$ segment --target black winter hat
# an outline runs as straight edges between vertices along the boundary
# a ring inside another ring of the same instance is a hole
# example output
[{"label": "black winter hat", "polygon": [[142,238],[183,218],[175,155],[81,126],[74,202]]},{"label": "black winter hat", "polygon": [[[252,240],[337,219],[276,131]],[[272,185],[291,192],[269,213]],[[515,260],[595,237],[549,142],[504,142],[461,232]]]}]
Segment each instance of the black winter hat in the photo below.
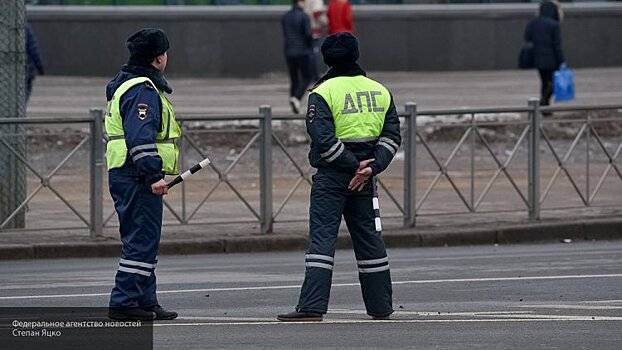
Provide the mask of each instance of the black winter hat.
[{"label": "black winter hat", "polygon": [[358,41],[355,36],[346,32],[338,33],[328,36],[324,41],[321,47],[324,62],[329,66],[342,65],[356,62],[359,58]]},{"label": "black winter hat", "polygon": [[135,61],[142,61],[149,63],[156,57],[166,52],[169,48],[169,41],[164,31],[160,29],[150,28],[145,28],[133,34],[127,39],[126,44],[130,54],[130,60]]}]

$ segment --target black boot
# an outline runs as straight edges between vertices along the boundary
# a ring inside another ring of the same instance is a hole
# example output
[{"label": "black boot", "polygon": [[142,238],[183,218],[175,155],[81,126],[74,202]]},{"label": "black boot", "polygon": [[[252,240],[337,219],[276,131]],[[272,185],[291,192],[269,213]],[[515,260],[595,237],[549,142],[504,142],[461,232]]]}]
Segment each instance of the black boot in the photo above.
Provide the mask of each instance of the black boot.
[{"label": "black boot", "polygon": [[391,318],[391,313],[390,313],[386,315],[382,315],[376,316],[377,315],[372,315],[372,319],[375,320],[390,320]]},{"label": "black boot", "polygon": [[159,305],[154,305],[156,306],[145,308],[144,309],[145,311],[149,311],[155,313],[156,317],[155,319],[158,320],[170,320],[174,319],[178,317],[178,313],[174,311],[169,311],[164,309]]},{"label": "black boot", "polygon": [[156,315],[154,312],[141,309],[142,308],[114,308],[109,308],[108,317],[115,320],[133,320],[150,321],[156,319]]},{"label": "black boot", "polygon": [[387,314],[381,315],[370,315],[372,319],[377,320],[390,320],[391,318],[391,314],[393,314],[393,310]]},{"label": "black boot", "polygon": [[284,322],[319,322],[323,320],[323,315],[319,313],[305,312],[294,311],[286,314],[281,314],[277,316],[277,320]]}]

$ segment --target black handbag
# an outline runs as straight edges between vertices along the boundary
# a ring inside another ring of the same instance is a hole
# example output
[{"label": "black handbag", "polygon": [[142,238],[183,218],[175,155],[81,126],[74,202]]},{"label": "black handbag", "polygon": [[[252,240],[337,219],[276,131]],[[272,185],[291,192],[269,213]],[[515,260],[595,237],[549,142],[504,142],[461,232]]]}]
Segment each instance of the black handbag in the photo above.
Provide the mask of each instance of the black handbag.
[{"label": "black handbag", "polygon": [[520,69],[530,69],[535,68],[534,47],[532,42],[526,42],[521,49],[519,56],[519,60],[518,65]]}]

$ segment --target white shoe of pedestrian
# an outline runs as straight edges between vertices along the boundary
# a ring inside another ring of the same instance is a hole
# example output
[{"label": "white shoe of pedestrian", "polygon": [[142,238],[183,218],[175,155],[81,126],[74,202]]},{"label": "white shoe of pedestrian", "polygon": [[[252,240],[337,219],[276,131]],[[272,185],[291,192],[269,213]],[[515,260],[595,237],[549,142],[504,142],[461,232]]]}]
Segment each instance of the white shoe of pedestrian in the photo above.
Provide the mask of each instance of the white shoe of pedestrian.
[{"label": "white shoe of pedestrian", "polygon": [[296,97],[290,97],[289,102],[293,112],[296,114],[299,114],[300,112],[301,103],[300,102]]}]

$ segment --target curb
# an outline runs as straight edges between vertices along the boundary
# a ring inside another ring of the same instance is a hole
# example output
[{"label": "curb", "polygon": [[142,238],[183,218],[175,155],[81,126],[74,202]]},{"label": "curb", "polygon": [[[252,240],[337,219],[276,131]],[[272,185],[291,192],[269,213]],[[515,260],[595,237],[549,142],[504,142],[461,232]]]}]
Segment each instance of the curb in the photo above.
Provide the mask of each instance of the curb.
[{"label": "curb", "polygon": [[[472,230],[443,228],[442,230],[408,229],[391,230],[382,235],[388,248],[447,246],[498,244],[557,241],[565,239],[580,240],[603,240],[622,239],[622,219],[601,219],[585,221],[510,225],[486,229]],[[160,247],[160,255],[180,255],[222,253],[237,253],[283,251],[303,251],[307,246],[306,236],[291,234],[274,234],[265,236],[238,237],[215,239],[176,240],[162,241]],[[43,244],[0,244],[0,260],[93,257],[112,257],[119,256],[121,248],[120,243],[116,241],[98,242]],[[349,235],[340,235],[337,240],[337,249],[350,248],[352,244]]]}]

